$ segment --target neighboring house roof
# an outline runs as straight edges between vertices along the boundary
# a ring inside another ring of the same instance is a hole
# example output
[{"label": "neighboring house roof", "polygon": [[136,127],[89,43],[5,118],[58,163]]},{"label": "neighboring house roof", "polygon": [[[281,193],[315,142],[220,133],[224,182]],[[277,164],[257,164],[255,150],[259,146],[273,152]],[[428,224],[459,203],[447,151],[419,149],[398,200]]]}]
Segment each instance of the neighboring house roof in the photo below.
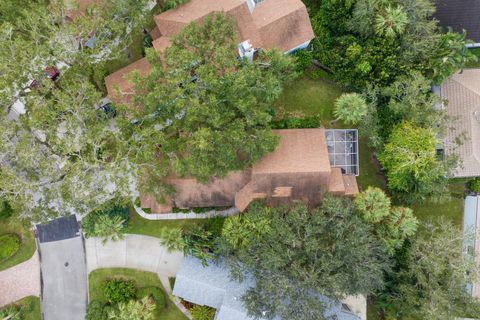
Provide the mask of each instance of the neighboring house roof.
[{"label": "neighboring house roof", "polygon": [[[467,69],[461,73],[457,73],[453,75],[440,86],[440,96],[447,101],[445,105],[446,111],[450,117],[452,122],[449,127],[444,140],[446,155],[457,154],[461,162],[461,166],[457,168],[454,174],[455,177],[465,177],[480,176],[480,69]],[[464,138],[463,144],[458,145],[458,138]]]},{"label": "neighboring house roof", "polygon": [[[284,52],[287,52],[309,42],[314,36],[309,17],[305,6],[301,0],[264,0],[256,5],[252,10],[247,0],[192,0],[184,4],[155,16],[155,22],[157,26],[152,34],[154,38],[153,45],[156,50],[163,52],[170,44],[170,37],[179,32],[183,27],[192,22],[200,23],[207,16],[217,12],[223,12],[234,18],[239,43],[249,40],[253,47],[267,49],[277,48]],[[126,95],[130,95],[129,90],[134,87],[127,79],[129,74],[137,67],[143,67],[142,72],[146,73],[150,70],[150,66],[141,64],[140,66],[122,68],[106,78],[108,94],[112,99],[120,99],[112,89],[117,82],[126,91]]]},{"label": "neighboring house roof", "polygon": [[298,129],[272,130],[279,138],[279,144],[273,152],[267,154],[250,168],[243,171],[231,172],[224,178],[213,178],[210,182],[203,184],[192,178],[171,178],[167,181],[175,188],[176,192],[169,200],[170,206],[160,206],[148,196],[141,196],[142,208],[150,207],[158,212],[170,212],[173,206],[182,208],[207,207],[221,207],[234,206],[242,212],[254,199],[265,198],[272,202],[277,203],[293,200],[301,200],[316,205],[320,203],[325,193],[330,192],[339,196],[354,196],[358,191],[355,175],[342,175],[341,168],[332,168],[329,159],[324,128],[315,129]]},{"label": "neighboring house roof", "polygon": [[117,101],[124,100],[125,102],[129,102],[134,93],[134,85],[129,78],[133,71],[138,71],[141,76],[145,76],[150,72],[151,67],[146,58],[143,58],[109,75],[105,79],[105,83],[109,96],[112,100]]},{"label": "neighboring house roof", "polygon": [[[208,306],[217,309],[215,320],[253,320],[253,318],[249,317],[241,299],[248,289],[256,283],[250,275],[245,275],[245,281],[240,283],[230,279],[230,273],[228,268],[221,261],[217,264],[211,263],[207,266],[203,266],[198,259],[189,256],[183,258],[180,268],[177,274],[173,291],[173,295],[178,296],[185,300],[195,304]],[[319,300],[325,304],[326,309],[324,314],[326,318],[336,316],[338,320],[360,320],[361,318],[353,313],[343,309],[342,304],[320,296]],[[363,303],[366,307],[366,302],[364,298]],[[279,320],[276,316],[274,319]]]},{"label": "neighboring house roof", "polygon": [[438,19],[441,26],[445,28],[450,27],[457,32],[462,32],[462,30],[466,30],[468,38],[472,40],[476,43],[480,43],[480,1],[476,0],[436,0],[436,12],[434,17]]}]

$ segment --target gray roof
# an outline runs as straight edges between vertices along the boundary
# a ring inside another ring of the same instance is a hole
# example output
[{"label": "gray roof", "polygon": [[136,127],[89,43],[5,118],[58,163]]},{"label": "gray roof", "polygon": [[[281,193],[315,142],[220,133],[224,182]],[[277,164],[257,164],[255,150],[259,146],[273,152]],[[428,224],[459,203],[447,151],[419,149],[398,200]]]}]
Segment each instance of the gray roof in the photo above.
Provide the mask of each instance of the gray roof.
[{"label": "gray roof", "polygon": [[[222,263],[217,264],[211,263],[205,268],[198,259],[191,257],[184,257],[176,277],[175,285],[173,291],[173,295],[180,297],[185,300],[195,304],[208,306],[217,309],[215,320],[253,320],[253,318],[249,317],[241,299],[247,289],[254,285],[254,279],[248,276],[244,282],[240,283],[230,279],[230,273],[227,267]],[[324,297],[319,298],[326,306],[325,316],[326,318],[336,315],[338,320],[360,320],[360,318],[352,313],[343,310],[340,303],[336,303]]]},{"label": "gray roof", "polygon": [[480,43],[480,20],[478,17],[480,14],[480,1],[476,0],[436,0],[436,12],[433,16],[439,20],[439,25],[445,28],[450,27],[457,32],[461,32],[466,29],[467,37],[477,43]]}]

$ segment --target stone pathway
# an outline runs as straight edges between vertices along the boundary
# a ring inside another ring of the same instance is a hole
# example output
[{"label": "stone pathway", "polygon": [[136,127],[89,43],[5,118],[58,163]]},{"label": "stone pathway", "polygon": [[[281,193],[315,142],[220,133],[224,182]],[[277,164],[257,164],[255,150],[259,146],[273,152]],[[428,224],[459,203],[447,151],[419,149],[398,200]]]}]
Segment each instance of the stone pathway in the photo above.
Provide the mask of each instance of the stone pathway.
[{"label": "stone pathway", "polygon": [[40,266],[38,253],[36,250],[34,254],[29,260],[0,272],[0,307],[10,304],[28,296],[40,296]]}]

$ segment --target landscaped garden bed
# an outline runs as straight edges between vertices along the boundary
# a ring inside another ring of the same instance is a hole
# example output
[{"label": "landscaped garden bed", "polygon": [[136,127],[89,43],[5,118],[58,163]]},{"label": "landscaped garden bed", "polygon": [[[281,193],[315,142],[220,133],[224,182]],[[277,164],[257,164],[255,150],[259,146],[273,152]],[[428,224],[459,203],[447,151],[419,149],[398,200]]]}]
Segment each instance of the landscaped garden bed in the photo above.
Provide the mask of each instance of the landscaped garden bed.
[{"label": "landscaped garden bed", "polygon": [[0,271],[6,269],[30,259],[34,253],[36,248],[35,240],[32,231],[29,230],[27,226],[13,217],[9,216],[2,216],[0,219]]},{"label": "landscaped garden bed", "polygon": [[168,297],[156,273],[124,268],[110,268],[106,269],[100,269],[92,271],[89,275],[89,296],[90,302],[95,301],[90,308],[95,308],[99,315],[102,313],[102,308],[107,307],[107,311],[111,309],[116,303],[131,300],[141,299],[144,297],[148,297],[153,300],[155,304],[154,319],[159,320],[167,319],[172,320],[183,320],[187,319],[185,316]]},{"label": "landscaped garden bed", "polygon": [[12,304],[6,306],[0,309],[0,319],[8,319],[35,320],[41,320],[40,305],[40,298],[31,296],[22,299]]}]

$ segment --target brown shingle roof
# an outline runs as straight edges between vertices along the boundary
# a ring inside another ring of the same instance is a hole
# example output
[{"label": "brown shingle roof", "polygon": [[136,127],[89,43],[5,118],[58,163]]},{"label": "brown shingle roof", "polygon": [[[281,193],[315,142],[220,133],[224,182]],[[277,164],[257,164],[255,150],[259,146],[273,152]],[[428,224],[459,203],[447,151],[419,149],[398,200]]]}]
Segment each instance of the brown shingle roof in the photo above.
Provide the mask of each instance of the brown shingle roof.
[{"label": "brown shingle roof", "polygon": [[[454,174],[457,177],[461,177],[480,176],[480,69],[467,69],[461,73],[457,73],[452,76],[441,85],[440,92],[441,97],[448,101],[445,106],[447,114],[450,116],[452,122],[449,127],[444,142],[446,155],[457,154],[462,162],[461,166],[457,168]],[[458,146],[457,139],[465,135],[465,142]],[[475,112],[478,112],[478,117],[475,116]]]},{"label": "brown shingle roof", "polygon": [[[151,68],[151,67],[146,58],[143,58],[109,75],[105,79],[105,83],[108,92],[108,96],[113,100],[118,101],[123,99],[127,99],[134,94],[134,85],[128,78],[131,73],[136,70],[143,76],[147,75]],[[117,94],[117,89],[120,90],[120,95]]]},{"label": "brown shingle roof", "polygon": [[277,0],[273,1],[263,1],[257,4],[253,12],[253,19],[259,33],[263,39],[261,47],[267,49],[277,48],[283,51],[287,51],[300,45],[314,38],[314,33],[310,23],[309,17],[304,4],[299,0]]},{"label": "brown shingle roof", "polygon": [[275,151],[266,155],[254,165],[252,169],[254,174],[271,173],[299,173],[322,172],[331,172],[327,149],[325,141],[325,132],[322,127],[317,129],[300,129],[274,130],[273,132],[281,138],[278,146]]}]

